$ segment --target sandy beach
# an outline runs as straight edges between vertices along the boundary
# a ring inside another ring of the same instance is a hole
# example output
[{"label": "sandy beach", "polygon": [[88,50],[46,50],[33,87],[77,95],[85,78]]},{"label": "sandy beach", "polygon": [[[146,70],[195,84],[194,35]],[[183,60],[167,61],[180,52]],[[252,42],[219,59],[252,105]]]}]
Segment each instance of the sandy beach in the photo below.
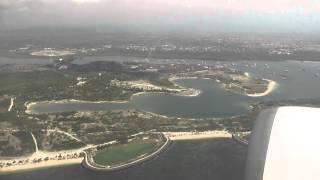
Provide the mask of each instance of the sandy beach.
[{"label": "sandy beach", "polygon": [[168,79],[168,80],[174,83],[176,83],[173,81],[177,80],[184,79],[198,79],[198,77],[189,76],[187,77],[188,76],[185,77],[173,76]]},{"label": "sandy beach", "polygon": [[29,54],[33,56],[50,57],[57,57],[62,56],[73,55],[77,53],[75,51],[67,50],[59,50],[53,49],[49,48],[51,49],[45,49],[37,51],[32,52]]},{"label": "sandy beach", "polygon": [[93,146],[88,146],[81,148],[77,149],[60,151],[52,152],[41,151],[38,149],[38,145],[36,140],[33,134],[31,133],[33,139],[35,144],[35,152],[32,154],[28,156],[10,158],[6,160],[0,160],[0,173],[9,173],[18,171],[35,169],[48,167],[55,166],[59,166],[73,164],[77,164],[81,163],[83,159],[84,158],[79,155],[86,149],[91,147]]},{"label": "sandy beach", "polygon": [[128,101],[88,101],[82,100],[68,99],[64,99],[62,100],[55,100],[45,101],[33,102],[29,102],[25,103],[25,107],[26,107],[25,113],[30,114],[32,114],[32,106],[34,106],[38,104],[45,103],[59,104],[68,103],[93,103],[97,104],[104,103],[128,103]]},{"label": "sandy beach", "polygon": [[218,138],[231,138],[232,136],[233,135],[226,131],[205,131],[201,132],[164,132],[162,133],[173,141],[178,140],[194,140],[201,139]]},{"label": "sandy beach", "polygon": [[56,166],[61,166],[73,164],[81,164],[84,158],[79,155],[88,149],[95,148],[98,146],[113,144],[117,142],[118,141],[111,141],[102,144],[94,145],[88,145],[84,147],[78,149],[59,151],[53,152],[39,151],[36,144],[36,152],[29,156],[19,157],[13,158],[6,160],[0,160],[0,174],[3,173],[13,173],[18,171],[33,170],[33,169],[46,168]]},{"label": "sandy beach", "polygon": [[160,86],[154,85],[150,83],[147,81],[142,80],[134,81],[123,81],[113,80],[112,84],[115,86],[120,87],[127,88],[131,89],[131,88],[135,89],[136,88],[143,90],[145,92],[140,92],[132,95],[131,98],[134,96],[140,95],[146,93],[170,93],[174,95],[176,95],[190,97],[199,96],[197,95],[201,94],[201,91],[196,89],[191,88],[187,88],[180,85],[173,81],[181,78],[177,77],[172,77],[168,79],[173,83],[176,88],[171,88]]},{"label": "sandy beach", "polygon": [[193,89],[190,88],[190,89],[183,90],[180,92],[176,94],[173,95],[175,95],[189,97],[194,97],[198,96],[202,93],[201,90]]},{"label": "sandy beach", "polygon": [[57,166],[62,166],[74,164],[81,164],[81,163],[83,160],[83,158],[74,158],[74,159],[56,160],[52,160],[44,161],[37,163],[30,163],[20,164],[12,166],[8,166],[6,167],[0,168],[0,174],[3,173],[13,173],[18,171],[22,171],[38,169]]},{"label": "sandy beach", "polygon": [[[45,103],[59,104],[68,103],[93,103],[97,104],[102,103],[128,103],[128,101],[90,101],[71,99],[65,99],[61,100],[52,100],[48,101],[30,102],[26,102],[25,105],[26,108],[25,113],[30,114],[32,114],[32,107],[38,104]],[[157,90],[166,90],[170,91],[174,95],[184,96],[189,97],[193,97],[197,96],[201,94],[201,91],[197,89],[188,88],[182,87],[178,85],[181,89],[173,89],[155,86],[156,85],[142,84],[144,83],[140,84],[139,85],[139,86],[151,88],[151,87],[156,89]],[[133,94],[130,98],[131,100],[132,98],[132,97],[144,94],[151,93],[165,93],[163,92],[150,92],[144,91],[146,92],[141,92]]]},{"label": "sandy beach", "polygon": [[88,149],[94,147],[94,146],[89,145],[87,146],[82,148],[71,150],[60,151],[52,152],[39,151],[37,150],[36,152],[29,156],[19,157],[13,158],[6,160],[0,160],[0,174],[3,173],[12,173],[18,171],[30,170],[49,167],[56,166],[61,166],[73,164],[80,164],[84,158],[79,155],[86,149]]},{"label": "sandy beach", "polygon": [[0,174],[3,173],[8,173],[25,170],[29,170],[49,167],[56,166],[60,166],[72,164],[79,164],[82,162],[83,158],[84,157],[80,157],[80,153],[83,151],[83,147],[82,149],[65,151],[53,152],[48,152],[40,151],[36,152],[30,156],[22,157],[18,157],[13,159],[7,160],[1,160],[0,163]]},{"label": "sandy beach", "polygon": [[176,82],[175,81],[175,80],[184,79],[199,79],[196,77],[183,77],[173,76],[168,79],[168,80],[173,83],[173,84],[181,89],[182,90],[178,93],[176,94],[180,96],[193,97],[199,96],[202,92],[202,91],[198,89],[189,88],[183,87],[185,86],[180,85]]},{"label": "sandy beach", "polygon": [[261,97],[265,96],[269,94],[276,89],[277,85],[278,85],[277,82],[271,80],[265,79],[263,80],[265,80],[269,82],[269,83],[265,92],[261,93],[250,94],[246,94],[247,96],[252,97]]},{"label": "sandy beach", "polygon": [[12,99],[11,97],[10,103],[10,107],[9,105],[8,112],[10,112],[11,111],[14,105],[14,103],[15,97],[13,97]]},{"label": "sandy beach", "polygon": [[[275,81],[267,79],[263,79],[263,80],[268,81],[268,85],[266,91],[261,93],[248,94],[244,94],[247,96],[252,97],[261,97],[265,96],[269,94],[274,90],[275,90],[278,84]],[[173,76],[169,78],[169,82],[170,81],[174,83],[178,86],[180,87],[182,87],[175,82],[175,80],[184,79],[199,79],[196,77],[183,77]],[[245,76],[248,77],[251,75],[247,72],[245,72]],[[199,92],[199,94],[194,93],[196,94],[193,96],[196,96],[200,94],[202,92]],[[207,70],[203,71],[200,71],[197,73],[202,72],[200,73],[207,71]],[[220,83],[220,80],[216,80],[216,82]],[[209,78],[201,78],[204,79],[211,79]]]},{"label": "sandy beach", "polygon": [[[99,145],[89,145],[78,149],[61,151],[53,152],[37,151],[33,154],[29,156],[13,158],[9,160],[0,160],[0,173],[13,173],[19,171],[24,171],[57,166],[62,166],[74,164],[81,164],[84,158],[79,155],[87,149],[93,148],[99,146]],[[230,138],[233,136],[229,132],[225,131],[205,131],[201,132],[162,132],[168,139],[164,146],[168,143],[168,140],[178,141],[181,140],[193,140],[215,138]],[[112,144],[117,141],[111,141],[100,145],[101,145]],[[138,160],[141,161],[147,157]]]}]

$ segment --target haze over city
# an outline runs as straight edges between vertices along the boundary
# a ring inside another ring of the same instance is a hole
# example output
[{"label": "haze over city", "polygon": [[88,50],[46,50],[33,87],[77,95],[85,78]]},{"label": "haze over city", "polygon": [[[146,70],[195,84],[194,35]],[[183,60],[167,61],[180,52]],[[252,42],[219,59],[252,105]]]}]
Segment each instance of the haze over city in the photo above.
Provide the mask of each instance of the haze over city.
[{"label": "haze over city", "polygon": [[167,1],[159,0],[50,0],[1,0],[0,5],[0,29],[17,28],[26,28],[43,26],[56,27],[75,26],[92,27],[110,27],[126,29],[152,31],[158,32],[167,31],[200,32],[210,33],[219,32],[256,32],[279,33],[317,33],[320,29],[320,1],[314,0],[307,0],[303,1],[295,0],[265,0],[261,1],[251,0],[174,0]]}]

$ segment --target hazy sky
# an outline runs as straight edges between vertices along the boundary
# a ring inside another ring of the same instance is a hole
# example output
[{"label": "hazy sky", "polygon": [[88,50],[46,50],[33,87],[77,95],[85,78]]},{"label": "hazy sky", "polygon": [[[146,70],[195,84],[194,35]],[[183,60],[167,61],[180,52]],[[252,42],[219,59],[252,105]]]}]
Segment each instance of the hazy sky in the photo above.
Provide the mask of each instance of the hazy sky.
[{"label": "hazy sky", "polygon": [[200,31],[209,32],[221,31],[244,32],[307,32],[320,33],[320,0],[0,0],[0,24],[1,28],[10,27],[55,26],[77,25],[90,26],[102,26],[107,25],[122,26],[127,28],[134,27],[138,27],[168,30]]}]

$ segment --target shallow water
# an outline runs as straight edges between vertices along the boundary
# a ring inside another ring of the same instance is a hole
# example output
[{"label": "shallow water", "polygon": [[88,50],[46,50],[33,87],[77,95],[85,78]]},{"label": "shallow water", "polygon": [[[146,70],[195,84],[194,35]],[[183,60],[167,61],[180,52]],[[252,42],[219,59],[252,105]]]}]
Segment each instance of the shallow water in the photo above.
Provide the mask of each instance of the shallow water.
[{"label": "shallow water", "polygon": [[[128,104],[122,104],[104,103],[100,104],[88,103],[79,103],[53,104],[43,104],[35,106],[33,110],[37,113],[58,112],[64,111],[87,110],[93,111],[102,110],[107,110],[120,108],[134,108],[163,115],[170,116],[195,118],[212,117],[225,117],[243,114],[247,112],[250,104],[256,102],[264,100],[279,100],[316,98],[320,98],[320,78],[315,75],[320,72],[320,63],[315,63],[307,62],[303,63],[294,61],[276,62],[266,62],[261,61],[250,63],[244,62],[232,64],[231,62],[225,63],[221,63],[226,66],[240,70],[249,72],[252,76],[274,80],[278,83],[277,88],[271,93],[264,97],[249,97],[228,92],[223,89],[220,84],[212,80],[198,79],[177,80],[178,83],[184,86],[201,90],[202,92],[199,96],[193,97],[186,97],[169,94],[150,93],[134,96]],[[284,75],[288,79],[283,79]]]}]

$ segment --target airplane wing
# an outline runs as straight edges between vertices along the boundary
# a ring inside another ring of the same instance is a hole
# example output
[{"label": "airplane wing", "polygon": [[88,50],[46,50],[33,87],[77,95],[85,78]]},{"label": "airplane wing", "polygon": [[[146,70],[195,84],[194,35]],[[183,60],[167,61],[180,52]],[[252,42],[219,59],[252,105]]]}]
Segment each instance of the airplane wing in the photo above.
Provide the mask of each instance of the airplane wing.
[{"label": "airplane wing", "polygon": [[246,180],[320,180],[320,112],[320,108],[300,107],[287,106],[287,107],[272,108],[262,111],[258,117],[252,133],[249,145],[246,168]]}]

